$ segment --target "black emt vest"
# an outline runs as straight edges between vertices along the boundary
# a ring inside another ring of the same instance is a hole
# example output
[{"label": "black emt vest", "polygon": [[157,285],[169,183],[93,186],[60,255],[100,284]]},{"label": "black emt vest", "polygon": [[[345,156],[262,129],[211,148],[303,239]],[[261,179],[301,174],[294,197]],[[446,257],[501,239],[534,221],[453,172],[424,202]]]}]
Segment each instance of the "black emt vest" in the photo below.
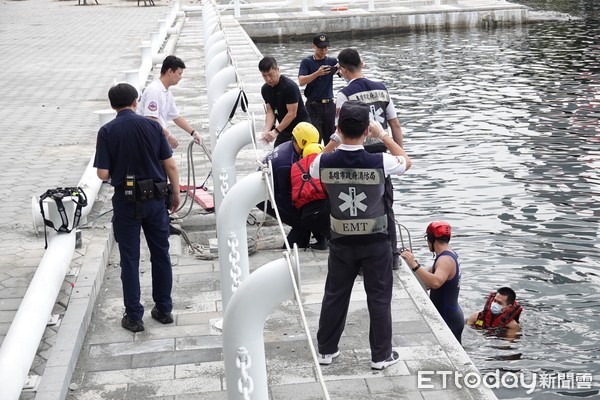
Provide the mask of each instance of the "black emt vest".
[{"label": "black emt vest", "polygon": [[[389,129],[386,114],[386,109],[390,102],[389,94],[384,84],[379,82],[372,81],[366,78],[357,78],[350,82],[347,86],[340,91],[350,100],[358,100],[364,102],[369,106],[372,119],[379,122],[385,130]],[[366,150],[370,152],[386,152],[386,147],[382,143],[380,139],[372,138],[367,138],[365,145]]]},{"label": "black emt vest", "polygon": [[384,200],[384,189],[385,177],[382,154],[371,154],[364,150],[356,151],[338,150],[333,153],[322,154],[320,160],[320,180],[326,187],[331,203],[331,219],[330,223],[332,239],[370,235],[378,233],[387,235],[387,218]]}]

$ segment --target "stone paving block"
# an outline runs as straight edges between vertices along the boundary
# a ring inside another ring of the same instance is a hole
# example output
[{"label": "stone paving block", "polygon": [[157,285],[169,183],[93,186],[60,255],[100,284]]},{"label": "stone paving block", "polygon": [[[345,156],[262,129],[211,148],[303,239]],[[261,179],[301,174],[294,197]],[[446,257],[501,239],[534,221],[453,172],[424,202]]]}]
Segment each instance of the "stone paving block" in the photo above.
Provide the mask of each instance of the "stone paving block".
[{"label": "stone paving block", "polygon": [[75,369],[79,369],[83,372],[87,373],[93,371],[105,371],[121,369],[126,369],[144,367],[139,365],[133,366],[133,355],[129,355],[125,356],[112,356],[90,357],[80,357]]},{"label": "stone paving block", "polygon": [[170,365],[168,366],[164,366],[140,368],[105,371],[89,372],[85,374],[84,384],[93,386],[97,385],[118,384],[133,384],[145,382],[150,382],[164,380],[172,380],[175,376],[175,366]]},{"label": "stone paving block", "polygon": [[222,348],[222,337],[220,336],[210,335],[212,336],[200,336],[196,337],[176,338],[176,350],[208,349],[213,348]]},{"label": "stone paving block", "polygon": [[115,356],[141,354],[148,352],[156,352],[173,351],[175,346],[175,341],[171,338],[166,339],[160,339],[137,341],[132,342],[114,343],[97,345],[93,345],[90,347],[89,356],[93,357],[104,356]]},{"label": "stone paving block", "polygon": [[127,397],[128,388],[127,384],[110,384],[106,385],[78,388],[69,392],[66,399],[71,400],[109,400],[128,399],[131,397]]},{"label": "stone paving block", "polygon": [[133,355],[133,367],[136,368],[142,367],[150,365],[156,366],[163,365],[174,365],[218,361],[222,360],[222,349],[218,348],[219,349],[207,349],[185,350],[172,352],[148,353]]}]

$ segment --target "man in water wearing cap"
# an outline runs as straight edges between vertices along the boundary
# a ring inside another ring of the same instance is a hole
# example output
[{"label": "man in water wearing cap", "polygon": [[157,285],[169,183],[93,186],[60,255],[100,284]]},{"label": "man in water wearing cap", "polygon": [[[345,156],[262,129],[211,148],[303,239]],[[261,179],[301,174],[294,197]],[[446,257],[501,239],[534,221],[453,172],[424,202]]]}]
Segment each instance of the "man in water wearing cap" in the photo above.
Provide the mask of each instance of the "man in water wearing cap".
[{"label": "man in water wearing cap", "polygon": [[301,87],[306,85],[304,92],[306,99],[306,107],[312,123],[316,127],[319,132],[321,139],[325,145],[329,142],[329,138],[335,131],[335,114],[336,108],[333,95],[333,78],[337,69],[337,59],[332,57],[327,56],[330,44],[329,37],[322,33],[315,36],[312,43],[313,54],[303,59],[300,64],[298,80]]},{"label": "man in water wearing cap", "polygon": [[[386,176],[403,174],[411,167],[411,160],[405,152],[379,123],[369,121],[369,106],[363,102],[350,100],[341,107],[337,129],[342,142],[335,152],[322,153],[317,156],[310,168],[311,177],[320,178],[325,187],[330,201],[330,233],[328,269],[317,335],[320,364],[329,365],[340,353],[338,346],[344,328],[354,282],[361,268],[363,276],[370,320],[369,338],[371,351],[371,369],[381,370],[398,362],[399,354],[392,350],[392,330],[391,303],[393,282],[392,263],[392,251],[387,227],[388,221],[384,193]],[[378,138],[390,152],[370,153],[365,150],[363,143],[367,137]]]}]

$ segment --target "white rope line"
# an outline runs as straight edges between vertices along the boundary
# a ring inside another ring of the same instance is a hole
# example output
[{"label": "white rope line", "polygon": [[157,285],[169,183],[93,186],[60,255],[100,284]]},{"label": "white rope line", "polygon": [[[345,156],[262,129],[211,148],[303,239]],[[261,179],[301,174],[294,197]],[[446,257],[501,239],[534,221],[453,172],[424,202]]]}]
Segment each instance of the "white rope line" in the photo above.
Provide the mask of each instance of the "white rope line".
[{"label": "white rope line", "polygon": [[[318,361],[317,354],[312,341],[309,327],[307,322],[298,287],[290,258],[290,251],[291,251],[279,213],[274,200],[274,192],[269,180],[266,176],[266,186],[269,193],[269,199],[275,207],[273,207],[280,230],[284,238],[286,249],[284,252],[288,265],[288,267],[301,317],[307,340],[317,372],[319,382],[326,400],[330,400],[330,398],[322,373],[321,367]],[[269,163],[269,169],[272,174],[271,166]],[[266,173],[265,169],[263,169],[263,175]]]}]

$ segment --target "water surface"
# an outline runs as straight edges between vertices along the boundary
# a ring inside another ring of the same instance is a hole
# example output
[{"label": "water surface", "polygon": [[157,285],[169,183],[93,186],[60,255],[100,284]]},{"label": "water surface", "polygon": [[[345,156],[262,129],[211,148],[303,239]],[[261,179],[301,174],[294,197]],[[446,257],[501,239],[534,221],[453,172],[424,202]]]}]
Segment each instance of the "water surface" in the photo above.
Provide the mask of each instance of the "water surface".
[{"label": "water surface", "polygon": [[[550,20],[522,27],[421,32],[387,35],[350,40],[332,35],[332,56],[347,46],[357,48],[366,63],[365,76],[385,82],[393,97],[404,132],[405,147],[415,162],[409,174],[396,181],[395,215],[413,234],[413,249],[422,263],[431,260],[422,236],[427,223],[438,218],[450,221],[455,232],[450,245],[460,253],[463,271],[460,301],[466,316],[480,308],[488,291],[506,285],[513,287],[525,309],[522,318],[522,336],[512,341],[486,336],[467,328],[463,334],[463,345],[482,373],[498,370],[542,374],[576,373],[595,374],[592,389],[561,388],[539,389],[529,396],[524,389],[495,389],[498,398],[528,398],[597,397],[600,380],[600,303],[598,261],[600,257],[600,223],[600,29],[598,22],[600,7],[593,1],[521,1],[535,9],[570,13],[570,17]],[[263,54],[276,56],[284,74],[296,78],[300,60],[311,52],[306,42],[257,43]],[[336,90],[345,84],[339,78]],[[551,12],[540,16],[557,16]]]}]

